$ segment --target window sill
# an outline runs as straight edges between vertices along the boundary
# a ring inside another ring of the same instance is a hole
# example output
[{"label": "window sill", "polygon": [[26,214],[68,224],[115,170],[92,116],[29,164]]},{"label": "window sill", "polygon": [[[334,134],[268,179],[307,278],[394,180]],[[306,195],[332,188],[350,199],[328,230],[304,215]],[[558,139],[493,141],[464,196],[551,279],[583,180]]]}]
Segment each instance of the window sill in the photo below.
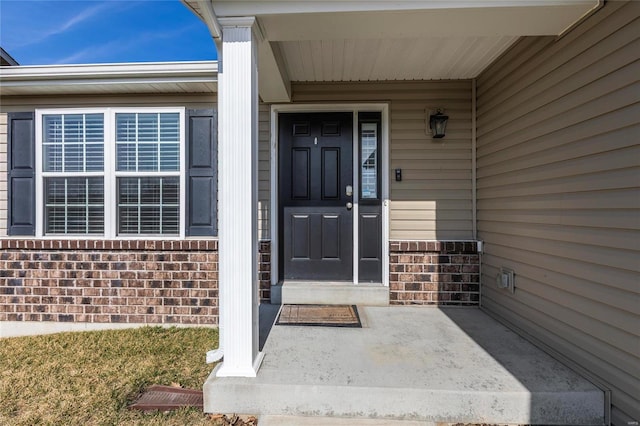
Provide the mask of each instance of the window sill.
[{"label": "window sill", "polygon": [[163,250],[168,251],[181,250],[193,250],[216,251],[218,248],[218,237],[205,238],[199,237],[193,237],[182,239],[97,239],[61,238],[43,237],[39,238],[11,237],[0,237],[0,249],[55,250],[132,250]]}]

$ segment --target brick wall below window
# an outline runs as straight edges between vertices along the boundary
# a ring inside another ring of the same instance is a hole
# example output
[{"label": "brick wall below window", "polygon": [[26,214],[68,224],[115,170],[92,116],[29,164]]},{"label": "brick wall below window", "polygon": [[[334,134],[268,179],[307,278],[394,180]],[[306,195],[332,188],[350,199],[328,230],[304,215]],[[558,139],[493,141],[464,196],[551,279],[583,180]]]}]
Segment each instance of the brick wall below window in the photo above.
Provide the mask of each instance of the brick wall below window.
[{"label": "brick wall below window", "polygon": [[258,276],[259,298],[262,303],[270,303],[271,289],[271,245],[270,241],[259,241],[258,266]]},{"label": "brick wall below window", "polygon": [[479,305],[479,281],[480,255],[477,251],[477,242],[417,241],[390,241],[390,305],[447,305],[470,306]]},{"label": "brick wall below window", "polygon": [[156,324],[218,324],[218,242],[214,240],[159,241],[121,240],[68,240],[0,239],[0,321],[37,321]]},{"label": "brick wall below window", "polygon": [[[152,324],[218,324],[218,240],[151,241],[139,240],[66,240],[0,239],[0,321],[43,321]],[[479,305],[479,256],[476,242],[390,241],[390,304],[397,305]],[[269,302],[271,285],[270,242],[262,240],[259,244],[258,265],[259,300]]]}]

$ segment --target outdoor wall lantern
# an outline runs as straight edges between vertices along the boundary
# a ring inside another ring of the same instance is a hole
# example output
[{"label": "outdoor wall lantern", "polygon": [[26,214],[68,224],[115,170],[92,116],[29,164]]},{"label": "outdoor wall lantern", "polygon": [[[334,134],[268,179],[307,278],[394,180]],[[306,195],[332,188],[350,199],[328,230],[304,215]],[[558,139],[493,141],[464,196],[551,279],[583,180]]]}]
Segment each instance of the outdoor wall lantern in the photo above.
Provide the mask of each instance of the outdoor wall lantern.
[{"label": "outdoor wall lantern", "polygon": [[439,108],[435,112],[431,111],[429,113],[429,119],[428,124],[429,132],[435,140],[436,139],[443,138],[445,135],[445,131],[446,127],[449,117],[443,113],[443,109]]}]

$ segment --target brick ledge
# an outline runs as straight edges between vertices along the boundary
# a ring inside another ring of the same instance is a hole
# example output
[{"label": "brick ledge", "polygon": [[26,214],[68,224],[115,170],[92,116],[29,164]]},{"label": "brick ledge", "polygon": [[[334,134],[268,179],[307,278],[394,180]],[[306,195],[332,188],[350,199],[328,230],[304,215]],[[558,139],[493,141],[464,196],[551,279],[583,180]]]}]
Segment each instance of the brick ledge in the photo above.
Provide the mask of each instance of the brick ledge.
[{"label": "brick ledge", "polygon": [[396,240],[391,240],[389,243],[390,253],[397,253],[420,252],[430,252],[452,254],[478,254],[478,241],[418,241]]},{"label": "brick ledge", "polygon": [[25,238],[0,238],[0,250],[5,249],[44,250],[66,250],[70,249],[77,250],[151,250],[178,251],[193,250],[210,251],[214,251],[218,250],[218,239],[212,239],[162,240],[140,240],[122,239],[114,240],[92,239],[47,239]]}]

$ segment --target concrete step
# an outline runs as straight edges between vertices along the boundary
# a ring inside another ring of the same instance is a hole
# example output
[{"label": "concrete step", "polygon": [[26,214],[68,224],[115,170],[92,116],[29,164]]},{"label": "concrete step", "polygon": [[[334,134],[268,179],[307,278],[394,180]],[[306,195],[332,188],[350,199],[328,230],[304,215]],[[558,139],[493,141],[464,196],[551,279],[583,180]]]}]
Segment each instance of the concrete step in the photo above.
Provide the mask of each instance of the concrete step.
[{"label": "concrete step", "polygon": [[[215,403],[209,407],[205,406],[205,410],[226,413],[244,412],[261,413],[278,416],[315,416],[330,418],[356,418],[363,422],[367,419],[377,420],[385,424],[393,420],[420,420],[419,424],[444,423],[532,424],[543,425],[557,424],[570,425],[603,425],[597,413],[604,408],[602,393],[597,391],[572,394],[532,394],[526,391],[515,393],[405,388],[324,385],[260,384],[240,383],[246,379],[234,379],[232,384],[222,385],[218,382],[217,390],[212,391],[205,385],[205,391]],[[333,424],[328,421],[323,423],[315,417],[315,423],[309,420],[309,424]],[[532,410],[536,412],[534,419],[529,416]]]},{"label": "concrete step", "polygon": [[264,360],[256,378],[216,377],[216,369],[204,384],[204,411],[215,413],[245,413],[260,416],[297,416],[319,418],[373,419],[382,421],[407,420],[430,423],[573,425],[603,425],[605,402],[604,392],[477,309],[438,309],[403,307],[358,307],[364,328],[273,326],[263,350]]},{"label": "concrete step", "polygon": [[448,424],[430,422],[406,420],[392,420],[345,418],[329,417],[314,417],[292,416],[276,416],[269,415],[265,416],[260,416],[258,420],[260,426],[448,426]]},{"label": "concrete step", "polygon": [[389,288],[380,284],[354,284],[350,282],[324,282],[302,281],[285,281],[281,287],[281,303],[286,304],[352,304],[366,306],[387,306],[389,303]]}]

